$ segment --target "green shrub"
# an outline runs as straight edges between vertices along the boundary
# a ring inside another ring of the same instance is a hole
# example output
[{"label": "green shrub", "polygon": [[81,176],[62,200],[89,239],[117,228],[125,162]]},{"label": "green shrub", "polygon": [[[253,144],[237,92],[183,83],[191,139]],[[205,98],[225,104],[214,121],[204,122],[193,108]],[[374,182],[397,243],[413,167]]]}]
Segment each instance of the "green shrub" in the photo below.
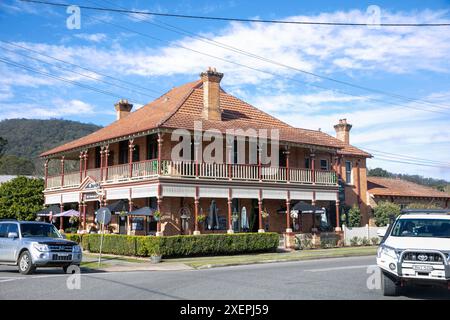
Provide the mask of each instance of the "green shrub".
[{"label": "green shrub", "polygon": [[367,237],[364,237],[360,239],[360,244],[363,246],[369,246],[371,242],[370,241]]},{"label": "green shrub", "polygon": [[374,209],[374,212],[375,222],[377,226],[381,227],[385,226],[390,223],[390,217],[395,217],[399,215],[401,210],[399,205],[396,204],[388,201],[380,201]]},{"label": "green shrub", "polygon": [[353,236],[350,240],[350,245],[353,246],[358,246],[359,244],[359,238],[355,236],[354,238]]},{"label": "green shrub", "polygon": [[67,240],[73,241],[79,243],[81,243],[81,239],[82,235],[80,234],[76,234],[77,233],[73,234],[65,234]]},{"label": "green shrub", "polygon": [[327,238],[329,239],[321,239],[320,247],[325,249],[326,248],[332,248],[337,246],[337,239],[331,238]]},{"label": "green shrub", "polygon": [[371,239],[372,245],[378,245],[380,241],[379,237],[372,237]]},{"label": "green shrub", "polygon": [[348,227],[360,227],[361,221],[361,213],[359,208],[355,205],[353,205],[349,210],[347,214],[348,218]]},{"label": "green shrub", "polygon": [[[227,255],[245,253],[275,251],[279,243],[279,235],[276,233],[240,233],[236,234],[211,234],[191,236],[182,235],[178,236],[164,236],[160,237],[146,236],[132,236],[104,234],[102,252],[112,254],[139,256],[162,255],[165,257],[180,257],[210,255]],[[81,240],[83,248],[91,252],[99,252],[101,235],[99,234],[85,234]]]}]

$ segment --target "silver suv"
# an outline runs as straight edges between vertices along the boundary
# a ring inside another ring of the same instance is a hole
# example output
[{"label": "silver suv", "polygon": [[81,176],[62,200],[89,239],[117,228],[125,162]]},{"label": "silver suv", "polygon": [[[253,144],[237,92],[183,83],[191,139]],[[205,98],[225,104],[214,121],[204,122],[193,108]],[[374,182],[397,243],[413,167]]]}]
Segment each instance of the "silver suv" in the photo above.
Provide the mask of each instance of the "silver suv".
[{"label": "silver suv", "polygon": [[82,252],[81,247],[74,242],[65,239],[52,224],[40,222],[34,222],[10,220],[0,220],[0,264],[14,265],[18,266],[19,272],[23,274],[31,274],[38,267],[62,267],[66,273],[69,265],[80,265],[82,258]]}]

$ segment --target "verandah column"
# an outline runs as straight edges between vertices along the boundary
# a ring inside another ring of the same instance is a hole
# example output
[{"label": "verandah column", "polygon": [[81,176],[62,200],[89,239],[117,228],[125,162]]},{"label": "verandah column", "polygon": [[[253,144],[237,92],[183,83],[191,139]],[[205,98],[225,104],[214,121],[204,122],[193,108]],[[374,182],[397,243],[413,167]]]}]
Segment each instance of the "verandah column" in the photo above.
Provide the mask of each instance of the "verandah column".
[{"label": "verandah column", "polygon": [[162,173],[162,143],[163,145],[162,133],[160,132],[158,132],[157,136],[158,136],[157,140],[158,146],[158,175],[161,175]]},{"label": "verandah column", "polygon": [[108,169],[109,153],[109,145],[106,145],[105,147],[104,154],[105,160],[104,169],[105,167],[104,180],[107,181],[108,179]]},{"label": "verandah column", "polygon": [[44,167],[45,181],[45,190],[47,187],[48,183],[47,179],[48,181],[48,171],[49,159],[46,159],[44,163]]},{"label": "verandah column", "polygon": [[162,211],[161,213],[162,207],[162,200],[163,202],[162,195],[162,187],[160,183],[158,184],[157,193],[157,210],[160,214],[159,220],[157,222],[157,229],[156,236],[162,236],[163,234],[161,231],[161,227]]},{"label": "verandah column", "polygon": [[132,178],[133,166],[133,159],[134,143],[134,139],[130,139],[129,142],[129,178]]},{"label": "verandah column", "polygon": [[286,233],[290,233],[293,232],[292,228],[290,226],[290,192],[288,189],[287,193],[286,204]]},{"label": "verandah column", "polygon": [[232,190],[233,189],[229,188],[228,193],[228,198],[227,202],[228,208],[228,228],[227,233],[232,234],[230,233],[234,233],[232,223]]},{"label": "verandah column", "polygon": [[83,179],[83,159],[84,155],[83,151],[80,151],[79,160],[80,158],[79,167],[80,181],[80,185]]},{"label": "verandah column", "polygon": [[61,159],[61,187],[65,186],[64,185],[64,170],[65,168],[64,169],[65,162],[64,164],[65,160],[65,156],[62,156]]},{"label": "verandah column", "polygon": [[285,149],[284,153],[286,156],[286,179],[287,183],[290,183],[290,153],[289,146],[286,146],[286,151]]},{"label": "verandah column", "polygon": [[84,179],[87,175],[87,170],[88,162],[87,164],[88,158],[88,152],[86,149],[84,152]]},{"label": "verandah column", "polygon": [[100,148],[100,181],[103,181],[103,169],[104,153],[104,148],[102,145]]},{"label": "verandah column", "polygon": [[197,185],[195,188],[194,207],[194,230],[193,234],[195,235],[199,235],[200,233],[199,229],[198,228],[198,222],[199,204],[199,188]]},{"label": "verandah column", "polygon": [[316,181],[315,170],[315,154],[313,153],[310,154],[311,170],[312,178],[312,182],[314,185]]},{"label": "verandah column", "polygon": [[337,193],[336,208],[336,226],[335,231],[339,232],[340,230],[341,232],[340,221],[339,223],[340,217],[339,218],[340,209],[340,202],[338,198],[339,196]]},{"label": "verandah column", "polygon": [[[61,215],[60,220],[60,224],[59,229],[62,230],[63,230],[63,218]],[[60,213],[64,212],[64,205],[62,202],[60,205]]]},{"label": "verandah column", "polygon": [[262,207],[263,203],[262,196],[262,191],[263,190],[259,189],[258,199],[258,203],[259,219],[259,227],[258,232],[261,233],[265,232],[264,227],[263,229],[262,212]]}]

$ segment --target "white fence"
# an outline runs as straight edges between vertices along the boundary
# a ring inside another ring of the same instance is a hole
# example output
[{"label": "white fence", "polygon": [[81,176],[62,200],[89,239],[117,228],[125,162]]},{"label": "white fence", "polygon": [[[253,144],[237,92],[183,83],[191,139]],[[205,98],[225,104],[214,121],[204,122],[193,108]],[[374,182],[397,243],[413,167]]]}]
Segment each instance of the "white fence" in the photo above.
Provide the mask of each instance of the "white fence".
[{"label": "white fence", "polygon": [[370,226],[366,224],[364,227],[356,227],[350,228],[344,225],[343,226],[344,238],[344,242],[346,246],[351,244],[350,240],[356,237],[361,238],[365,238],[369,240],[373,238],[380,238],[377,234],[378,229],[379,230],[385,230],[388,228],[386,227],[378,227]]}]

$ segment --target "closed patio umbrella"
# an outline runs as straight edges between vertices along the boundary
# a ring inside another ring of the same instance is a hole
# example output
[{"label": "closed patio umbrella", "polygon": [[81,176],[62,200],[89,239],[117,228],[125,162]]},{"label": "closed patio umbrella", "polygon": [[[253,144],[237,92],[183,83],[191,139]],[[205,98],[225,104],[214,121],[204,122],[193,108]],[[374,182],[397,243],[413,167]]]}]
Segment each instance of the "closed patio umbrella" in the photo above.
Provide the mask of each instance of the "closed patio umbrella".
[{"label": "closed patio umbrella", "polygon": [[247,215],[247,211],[245,206],[244,206],[241,211],[241,229],[244,230],[248,229],[249,227]]},{"label": "closed patio umbrella", "polygon": [[216,205],[215,200],[212,200],[211,203],[209,210],[208,221],[208,229],[211,230],[214,228],[215,224],[215,217]]}]

